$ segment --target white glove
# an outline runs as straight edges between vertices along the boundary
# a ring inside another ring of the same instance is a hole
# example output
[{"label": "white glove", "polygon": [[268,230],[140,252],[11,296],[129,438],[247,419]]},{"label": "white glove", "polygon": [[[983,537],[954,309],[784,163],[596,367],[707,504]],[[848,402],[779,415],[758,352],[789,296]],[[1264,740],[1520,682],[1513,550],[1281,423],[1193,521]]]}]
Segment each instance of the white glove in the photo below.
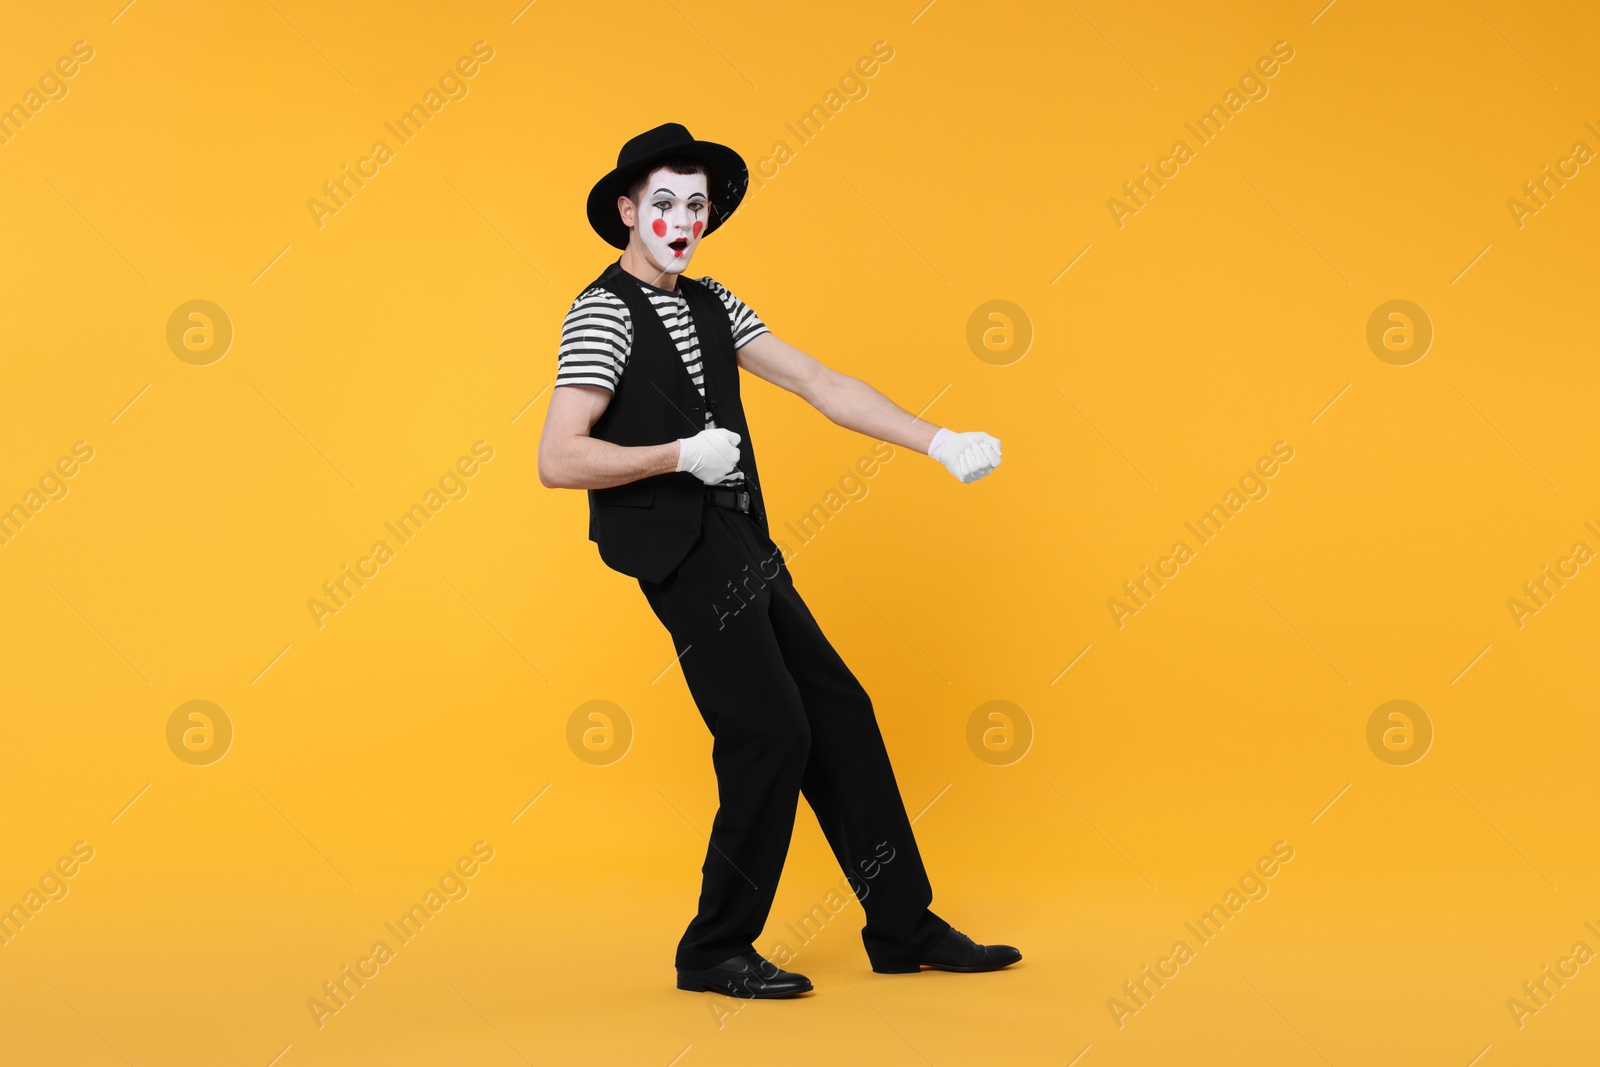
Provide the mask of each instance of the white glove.
[{"label": "white glove", "polygon": [[956,433],[941,427],[930,444],[928,454],[940,462],[963,483],[970,483],[985,476],[1001,463],[1001,442],[989,434],[977,431]]},{"label": "white glove", "polygon": [[689,472],[707,485],[714,485],[726,480],[735,469],[740,455],[738,447],[741,437],[735,432],[722,428],[709,428],[691,437],[679,439],[680,446],[677,470]]}]

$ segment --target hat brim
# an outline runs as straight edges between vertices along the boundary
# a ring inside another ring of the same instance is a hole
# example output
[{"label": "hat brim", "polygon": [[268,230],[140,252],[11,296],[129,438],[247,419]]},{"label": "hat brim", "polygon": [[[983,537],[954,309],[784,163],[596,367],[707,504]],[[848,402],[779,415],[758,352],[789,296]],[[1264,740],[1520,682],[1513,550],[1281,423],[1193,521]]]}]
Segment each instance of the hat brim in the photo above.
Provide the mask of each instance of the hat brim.
[{"label": "hat brim", "polygon": [[701,238],[718,229],[735,211],[744,197],[748,187],[748,170],[744,161],[732,148],[712,142],[699,140],[663,148],[633,162],[627,167],[614,169],[595,184],[588,197],[587,212],[590,225],[602,239],[615,248],[623,249],[627,247],[631,230],[622,222],[616,202],[618,197],[628,195],[632,182],[668,159],[689,158],[703,164],[707,168],[708,192],[711,203],[710,217]]}]

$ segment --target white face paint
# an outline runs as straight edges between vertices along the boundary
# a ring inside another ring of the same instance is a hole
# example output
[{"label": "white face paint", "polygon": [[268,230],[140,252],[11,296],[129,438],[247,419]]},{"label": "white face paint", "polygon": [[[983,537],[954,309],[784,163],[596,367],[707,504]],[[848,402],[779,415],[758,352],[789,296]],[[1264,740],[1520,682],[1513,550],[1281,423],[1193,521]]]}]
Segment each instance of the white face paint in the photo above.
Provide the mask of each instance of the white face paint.
[{"label": "white face paint", "polygon": [[685,271],[709,220],[710,207],[706,174],[676,174],[662,167],[650,175],[637,209],[636,229],[650,257],[661,271],[676,274]]}]

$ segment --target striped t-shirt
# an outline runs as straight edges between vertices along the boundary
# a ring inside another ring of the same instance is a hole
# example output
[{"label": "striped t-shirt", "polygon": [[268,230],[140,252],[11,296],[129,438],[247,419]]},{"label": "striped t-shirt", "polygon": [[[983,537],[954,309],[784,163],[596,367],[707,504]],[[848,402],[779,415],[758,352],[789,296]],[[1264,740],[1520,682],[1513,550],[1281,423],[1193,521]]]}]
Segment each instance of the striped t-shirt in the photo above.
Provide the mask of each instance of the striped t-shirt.
[{"label": "striped t-shirt", "polygon": [[[593,385],[614,392],[632,347],[633,329],[628,306],[608,289],[596,286],[585,291],[574,301],[564,319],[555,385]],[[665,290],[633,277],[655,309],[701,395],[705,396],[704,375],[699,342],[686,298],[679,290]],[[698,279],[720,299],[729,316],[735,350],[769,330],[752,310],[713,278]],[[741,484],[745,475],[737,469],[723,484]],[[705,426],[712,429],[716,425],[708,406],[705,415]]]}]

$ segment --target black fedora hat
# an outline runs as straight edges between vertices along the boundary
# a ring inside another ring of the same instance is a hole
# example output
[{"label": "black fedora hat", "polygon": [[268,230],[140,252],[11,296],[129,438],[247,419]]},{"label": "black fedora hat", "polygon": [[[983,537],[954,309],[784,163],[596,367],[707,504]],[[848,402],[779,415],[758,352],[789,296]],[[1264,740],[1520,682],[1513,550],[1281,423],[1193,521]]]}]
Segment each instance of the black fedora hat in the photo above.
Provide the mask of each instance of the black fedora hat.
[{"label": "black fedora hat", "polygon": [[748,172],[745,162],[733,149],[714,142],[695,140],[683,124],[666,123],[633,137],[625,143],[618,155],[617,166],[594,185],[588,197],[587,212],[592,228],[613,247],[626,249],[631,231],[621,221],[616,202],[618,197],[628,195],[632,183],[661,163],[671,159],[687,158],[706,166],[708,193],[711,201],[710,216],[702,237],[715,231],[734,211],[742,200],[748,188]]}]

